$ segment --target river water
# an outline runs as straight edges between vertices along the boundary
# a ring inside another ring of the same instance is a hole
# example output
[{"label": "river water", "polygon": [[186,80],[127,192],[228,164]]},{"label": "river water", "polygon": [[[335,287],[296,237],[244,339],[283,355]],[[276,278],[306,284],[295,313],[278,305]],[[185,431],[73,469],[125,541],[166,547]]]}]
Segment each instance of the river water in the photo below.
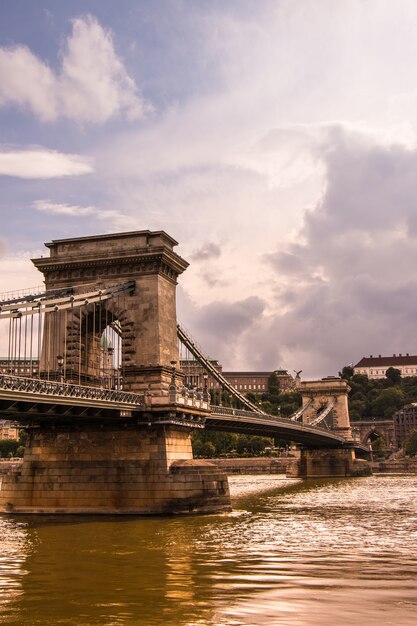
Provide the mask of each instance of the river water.
[{"label": "river water", "polygon": [[137,517],[21,517],[0,516],[0,624],[28,626],[66,625],[71,626],[154,626],[236,626],[240,625],[325,626],[377,625],[414,626],[417,622],[417,476],[405,475],[397,476],[377,475],[367,478],[302,482],[286,479],[282,476],[231,477],[234,513],[221,515],[141,518]]}]

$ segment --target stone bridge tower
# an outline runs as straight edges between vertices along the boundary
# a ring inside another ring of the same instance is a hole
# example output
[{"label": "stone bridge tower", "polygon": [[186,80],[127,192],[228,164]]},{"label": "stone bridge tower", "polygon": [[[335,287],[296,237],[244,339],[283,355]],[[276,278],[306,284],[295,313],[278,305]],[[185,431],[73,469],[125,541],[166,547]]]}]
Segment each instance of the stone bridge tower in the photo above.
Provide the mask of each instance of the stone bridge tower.
[{"label": "stone bridge tower", "polygon": [[[151,394],[153,403],[165,403],[172,374],[172,363],[179,361],[176,322],[176,286],[178,276],[189,266],[173,249],[177,242],[164,232],[137,231],[124,233],[56,240],[45,245],[50,249],[50,257],[44,257],[33,260],[34,264],[44,274],[46,290],[72,288],[75,294],[109,288],[132,280],[134,285],[131,293],[123,297],[105,301],[100,306],[87,303],[70,314],[58,311],[56,316],[48,314],[45,327],[41,364],[41,371],[45,372],[53,367],[53,362],[58,353],[65,356],[66,381],[81,382],[91,385],[99,384],[98,370],[100,338],[106,324],[118,322],[122,339],[122,352],[123,388],[128,391],[140,392],[145,390]],[[182,375],[177,371],[176,375],[179,379]]]},{"label": "stone bridge tower", "polygon": [[331,426],[332,430],[339,433],[344,439],[345,443],[342,447],[314,448],[302,448],[299,460],[294,461],[287,470],[288,476],[310,478],[338,477],[364,475],[370,471],[369,467],[364,467],[361,461],[356,459],[349,417],[347,396],[350,389],[346,381],[335,377],[328,377],[318,381],[304,381],[299,383],[298,389],[302,396],[303,408],[302,419],[303,423],[320,426],[324,423],[319,421],[321,415]]},{"label": "stone bridge tower", "polygon": [[311,424],[326,408],[330,408],[329,415],[333,430],[341,434],[347,442],[352,440],[352,435],[349,416],[348,405],[348,394],[350,389],[347,383],[344,379],[333,377],[328,377],[317,381],[304,381],[300,383],[299,390],[302,396],[302,400],[304,409],[302,419],[304,424]]},{"label": "stone bridge tower", "polygon": [[[81,513],[122,514],[188,512],[216,512],[231,509],[227,476],[212,463],[192,459],[191,430],[203,427],[210,408],[205,394],[189,397],[176,392],[184,376],[179,370],[179,362],[176,315],[176,279],[189,265],[173,249],[177,242],[164,232],[137,231],[124,233],[56,240],[48,244],[51,256],[34,259],[34,265],[45,275],[46,290],[73,289],[72,294],[83,294],[80,307],[64,310],[57,305],[46,315],[39,376],[48,376],[58,354],[65,363],[60,382],[75,387],[100,385],[97,375],[98,353],[103,330],[110,324],[116,325],[122,339],[123,391],[143,393],[144,403],[136,402],[132,410],[101,410],[87,406],[71,413],[71,405],[63,408],[51,397],[47,412],[31,418],[22,468],[2,481],[0,487],[0,511],[19,513]],[[100,300],[103,290],[115,289],[122,284],[129,285],[120,298]]]}]

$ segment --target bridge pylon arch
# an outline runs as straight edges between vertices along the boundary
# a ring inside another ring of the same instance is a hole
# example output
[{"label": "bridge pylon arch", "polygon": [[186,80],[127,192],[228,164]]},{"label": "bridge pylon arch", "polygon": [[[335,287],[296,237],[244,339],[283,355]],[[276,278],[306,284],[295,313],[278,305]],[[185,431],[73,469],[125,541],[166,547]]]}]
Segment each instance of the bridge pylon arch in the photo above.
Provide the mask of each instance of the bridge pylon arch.
[{"label": "bridge pylon arch", "polygon": [[347,442],[353,441],[348,408],[348,395],[350,388],[346,380],[335,377],[327,377],[317,381],[302,381],[298,389],[302,397],[302,420],[304,424],[316,425],[320,425],[320,417],[329,421],[333,430],[343,436]]}]

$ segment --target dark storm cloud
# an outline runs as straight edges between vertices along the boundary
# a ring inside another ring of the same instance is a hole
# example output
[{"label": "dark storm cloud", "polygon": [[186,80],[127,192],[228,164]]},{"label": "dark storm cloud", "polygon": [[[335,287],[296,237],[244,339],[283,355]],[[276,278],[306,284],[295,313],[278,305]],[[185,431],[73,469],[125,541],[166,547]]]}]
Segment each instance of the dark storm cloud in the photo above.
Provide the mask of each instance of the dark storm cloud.
[{"label": "dark storm cloud", "polygon": [[339,126],[320,130],[314,157],[320,159],[324,168],[324,190],[319,200],[305,212],[302,225],[292,244],[279,244],[276,250],[265,251],[263,258],[264,268],[272,271],[267,304],[254,294],[237,302],[217,302],[190,310],[193,330],[213,356],[232,369],[239,362],[247,363],[246,368],[272,369],[281,366],[291,369],[303,369],[303,376],[314,377],[336,373],[344,364],[358,361],[363,355],[417,352],[417,149],[383,143],[371,137]]},{"label": "dark storm cloud", "polygon": [[326,169],[326,187],[320,202],[306,213],[299,242],[264,257],[266,263],[275,269],[280,288],[275,291],[278,302],[287,309],[284,314],[275,316],[264,330],[263,343],[273,334],[277,339],[277,344],[288,353],[298,354],[298,364],[315,374],[334,372],[345,363],[356,360],[369,353],[417,352],[415,325],[417,310],[417,152],[398,145],[380,145],[368,138],[339,128],[331,129],[321,150]]},{"label": "dark storm cloud", "polygon": [[194,251],[190,256],[191,260],[196,261],[205,261],[211,259],[220,257],[221,253],[221,248],[216,244],[212,242],[206,242],[202,247]]},{"label": "dark storm cloud", "polygon": [[264,304],[260,298],[252,296],[232,304],[224,302],[214,302],[208,305],[203,308],[199,317],[198,325],[203,333],[216,333],[219,339],[223,340],[228,338],[234,339],[249,328],[259,317],[262,313],[264,308]]},{"label": "dark storm cloud", "polygon": [[236,366],[236,360],[241,352],[242,346],[246,345],[246,334],[257,334],[261,322],[265,304],[260,298],[253,296],[234,302],[216,301],[204,306],[197,306],[188,296],[180,286],[178,292],[178,302],[179,318],[183,321],[185,326],[192,329],[193,333],[206,352],[213,358],[217,359],[227,368],[232,368]]}]

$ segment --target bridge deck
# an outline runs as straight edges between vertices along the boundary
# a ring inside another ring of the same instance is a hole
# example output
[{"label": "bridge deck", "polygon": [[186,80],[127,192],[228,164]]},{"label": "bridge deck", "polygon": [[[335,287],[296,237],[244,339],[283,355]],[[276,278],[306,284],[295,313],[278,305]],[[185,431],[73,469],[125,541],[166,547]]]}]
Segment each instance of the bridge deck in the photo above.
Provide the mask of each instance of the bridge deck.
[{"label": "bridge deck", "polygon": [[324,447],[339,447],[347,441],[337,433],[315,426],[310,426],[285,418],[264,414],[253,413],[249,411],[239,410],[226,407],[220,407],[212,406],[211,414],[206,421],[206,428],[231,432],[238,432],[244,434],[253,434],[265,436],[276,436],[280,438],[302,444]]},{"label": "bridge deck", "polygon": [[[143,396],[119,390],[112,390],[53,381],[5,375],[0,375],[0,414],[11,418],[23,425],[43,419],[53,420],[101,417],[111,420],[119,419],[122,415],[140,422],[143,415],[159,411],[157,406],[145,409]],[[203,411],[208,429],[278,437],[304,445],[326,447],[336,447],[348,443],[337,433],[315,426],[305,425],[291,419],[220,406],[212,406],[210,415]],[[180,412],[185,408],[178,405],[174,408]],[[196,413],[202,413],[197,408],[193,408]]]}]

